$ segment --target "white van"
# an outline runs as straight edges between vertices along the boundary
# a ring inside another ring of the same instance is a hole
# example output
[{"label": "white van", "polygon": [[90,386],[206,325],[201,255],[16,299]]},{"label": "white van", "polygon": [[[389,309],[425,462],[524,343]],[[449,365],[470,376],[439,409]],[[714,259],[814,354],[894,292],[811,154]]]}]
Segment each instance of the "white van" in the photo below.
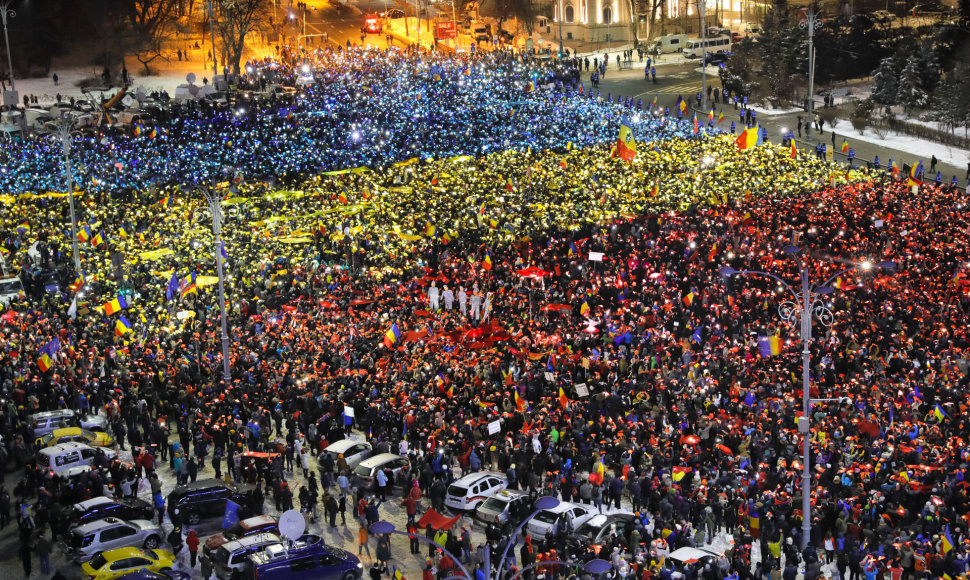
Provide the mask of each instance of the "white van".
[{"label": "white van", "polygon": [[[97,453],[96,449],[81,443],[71,442],[60,444],[40,450],[37,455],[37,467],[41,470],[46,470],[50,473],[59,475],[74,467],[93,464]],[[110,459],[115,456],[116,452],[110,449],[100,448]]]},{"label": "white van", "polygon": [[236,571],[243,571],[250,555],[260,552],[268,546],[281,543],[282,539],[278,535],[270,533],[262,533],[228,542],[219,547],[214,553],[212,559],[213,569],[217,577],[221,580],[230,580]]},{"label": "white van", "polygon": [[683,50],[685,58],[700,58],[703,53],[712,54],[722,52],[730,52],[732,49],[732,42],[730,36],[719,36],[721,37],[710,38],[703,40],[697,39],[689,40]]},{"label": "white van", "polygon": [[686,44],[689,37],[685,34],[669,34],[664,36],[659,37],[654,40],[649,49],[649,53],[656,54],[657,50],[664,54],[680,52]]},{"label": "white van", "polygon": [[485,523],[503,523],[509,521],[519,521],[530,512],[529,508],[531,504],[528,492],[506,489],[496,493],[477,506],[474,518]]},{"label": "white van", "polygon": [[508,485],[508,479],[503,473],[483,471],[466,475],[456,481],[448,487],[445,500],[445,505],[450,508],[458,510],[472,510],[491,496],[505,489]]}]

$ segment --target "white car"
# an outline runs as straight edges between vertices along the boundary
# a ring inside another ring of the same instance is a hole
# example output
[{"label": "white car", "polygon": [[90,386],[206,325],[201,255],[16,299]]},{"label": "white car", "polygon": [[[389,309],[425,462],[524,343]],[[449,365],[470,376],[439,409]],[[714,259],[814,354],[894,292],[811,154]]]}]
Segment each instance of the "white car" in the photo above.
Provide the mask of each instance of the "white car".
[{"label": "white car", "polygon": [[508,485],[508,479],[503,473],[484,471],[463,476],[448,487],[444,505],[450,508],[460,510],[473,510],[480,504],[493,495],[505,489]]},{"label": "white car", "polygon": [[574,530],[598,513],[593,505],[575,504],[567,502],[562,502],[554,508],[542,510],[528,522],[527,529],[534,537],[544,537],[548,530],[557,531],[559,526],[563,526],[567,519]]},{"label": "white car", "polygon": [[[335,465],[340,455],[342,455],[347,464],[349,469],[353,470],[360,462],[372,455],[372,445],[367,442],[348,439],[344,439],[331,443],[322,451],[333,458]],[[323,457],[323,453],[318,460],[318,466]]]},{"label": "white car", "polygon": [[76,527],[68,534],[64,547],[69,556],[76,562],[87,561],[99,552],[124,547],[143,547],[149,549],[154,549],[160,546],[163,536],[162,530],[152,522],[147,520],[124,521],[117,518],[105,518]]},{"label": "white car", "polygon": [[68,442],[41,449],[37,454],[37,468],[53,474],[63,474],[72,468],[94,464],[96,455],[101,452],[110,459],[117,456],[117,452],[113,449],[101,447],[93,448],[85,444],[74,442]]}]

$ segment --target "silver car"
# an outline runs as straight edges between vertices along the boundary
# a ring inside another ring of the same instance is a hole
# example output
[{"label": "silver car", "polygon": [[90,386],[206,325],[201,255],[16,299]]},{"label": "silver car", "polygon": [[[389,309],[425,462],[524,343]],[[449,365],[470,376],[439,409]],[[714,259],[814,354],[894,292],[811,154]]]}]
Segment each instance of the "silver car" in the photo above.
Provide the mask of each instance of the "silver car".
[{"label": "silver car", "polygon": [[161,543],[163,536],[162,530],[152,522],[147,520],[137,520],[127,521],[109,517],[82,525],[71,530],[64,546],[65,552],[76,562],[87,561],[99,552],[124,547],[143,547],[149,549],[158,548]]}]

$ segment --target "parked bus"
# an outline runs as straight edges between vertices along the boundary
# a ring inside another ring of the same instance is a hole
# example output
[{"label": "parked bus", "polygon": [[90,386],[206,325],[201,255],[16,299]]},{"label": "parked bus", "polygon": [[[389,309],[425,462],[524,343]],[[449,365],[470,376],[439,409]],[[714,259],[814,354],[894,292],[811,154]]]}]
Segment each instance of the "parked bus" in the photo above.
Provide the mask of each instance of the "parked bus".
[{"label": "parked bus", "polygon": [[718,37],[705,39],[704,41],[697,39],[689,40],[683,50],[683,52],[686,58],[700,58],[703,52],[711,53],[728,52],[732,51],[732,42],[730,36],[720,36]]}]

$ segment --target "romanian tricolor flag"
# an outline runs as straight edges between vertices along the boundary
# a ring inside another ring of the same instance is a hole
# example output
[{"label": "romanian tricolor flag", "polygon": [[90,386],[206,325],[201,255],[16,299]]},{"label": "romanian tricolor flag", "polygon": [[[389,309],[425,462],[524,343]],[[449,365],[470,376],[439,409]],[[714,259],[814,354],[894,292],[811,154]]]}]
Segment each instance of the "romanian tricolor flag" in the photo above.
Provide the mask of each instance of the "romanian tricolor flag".
[{"label": "romanian tricolor flag", "polygon": [[941,548],[943,553],[945,554],[954,549],[954,543],[950,531],[948,523],[945,528],[943,538],[941,544]]},{"label": "romanian tricolor flag", "polygon": [[754,147],[758,144],[759,136],[758,128],[748,128],[750,129],[743,130],[735,140],[735,143],[739,150],[745,150]]},{"label": "romanian tricolor flag", "polygon": [[506,191],[510,193],[514,192],[514,184],[512,179],[508,178],[506,182],[505,187]]},{"label": "romanian tricolor flag", "polygon": [[401,341],[401,334],[397,324],[393,323],[389,330],[385,334],[383,342],[387,348],[392,348]]},{"label": "romanian tricolor flag", "polygon": [[124,239],[126,239],[130,237],[130,233],[129,233],[127,228],[123,225],[119,226],[118,231],[119,235]]},{"label": "romanian tricolor flag", "polygon": [[723,121],[724,119],[724,115],[722,111],[721,113],[719,113],[717,122],[719,123]]},{"label": "romanian tricolor flag", "polygon": [[923,182],[917,178],[919,171],[922,166],[922,162],[921,162],[911,167],[909,173],[908,172],[907,186],[911,187],[923,185]]},{"label": "romanian tricolor flag", "polygon": [[699,133],[699,124],[696,113],[693,116],[693,134],[696,134],[695,135]]},{"label": "romanian tricolor flag", "polygon": [[87,282],[86,276],[84,272],[79,273],[75,280],[69,287],[73,292],[78,292]]},{"label": "romanian tricolor flag", "polygon": [[689,292],[683,299],[685,306],[691,306],[693,301],[695,297],[695,295],[693,292]]},{"label": "romanian tricolor flag", "polygon": [[91,240],[91,244],[93,247],[97,247],[105,243],[105,237],[102,231],[99,231]]},{"label": "romanian tricolor flag", "polygon": [[482,267],[486,270],[490,271],[492,268],[492,261],[490,255],[487,251],[485,257],[482,262]]},{"label": "romanian tricolor flag", "polygon": [[106,303],[102,307],[106,315],[112,315],[124,309],[128,306],[124,296],[119,294],[116,298]]},{"label": "romanian tricolor flag", "polygon": [[80,230],[78,231],[77,236],[78,240],[83,243],[89,241],[92,235],[89,227],[85,226]]},{"label": "romanian tricolor flag", "polygon": [[153,139],[157,137],[158,135],[158,133],[157,128],[152,128],[152,129],[149,136]]},{"label": "romanian tricolor flag", "polygon": [[776,336],[770,336],[768,337],[762,337],[759,341],[759,349],[762,357],[766,358],[772,356],[777,355],[781,353],[781,339]]},{"label": "romanian tricolor flag", "polygon": [[629,118],[625,117],[621,121],[618,138],[614,152],[614,156],[618,157],[629,162],[635,158],[636,154],[636,144],[632,128],[632,124]]},{"label": "romanian tricolor flag", "polygon": [[581,304],[579,312],[580,312],[581,316],[587,316],[590,311],[590,308],[588,304],[588,301],[584,300],[585,301]]},{"label": "romanian tricolor flag", "polygon": [[393,568],[393,572],[392,577],[393,575],[394,580],[406,580],[406,579],[401,572],[401,571],[394,566]]},{"label": "romanian tricolor flag", "polygon": [[433,221],[429,220],[426,223],[424,230],[424,235],[427,237],[434,237],[436,233],[436,227]]},{"label": "romanian tricolor flag", "polygon": [[659,192],[659,189],[658,184],[655,183],[652,188],[650,192],[650,197],[654,197],[658,196]]},{"label": "romanian tricolor flag", "polygon": [[121,315],[118,321],[116,321],[114,332],[116,336],[122,336],[132,331],[131,325],[124,315]]},{"label": "romanian tricolor flag", "polygon": [[709,113],[708,118],[709,122],[713,122],[714,116],[714,109],[713,107]]},{"label": "romanian tricolor flag", "polygon": [[42,372],[45,372],[53,366],[53,356],[59,351],[59,341],[56,337],[40,349],[37,363]]},{"label": "romanian tricolor flag", "polygon": [[345,192],[341,192],[338,196],[339,201],[343,204],[348,204],[348,199]]},{"label": "romanian tricolor flag", "polygon": [[850,148],[848,142],[847,144],[847,140],[844,139],[840,149],[842,153],[846,153],[848,152]]},{"label": "romanian tricolor flag", "polygon": [[687,105],[685,100],[679,96],[678,97],[677,104],[677,108],[679,108],[682,113],[686,114],[687,110]]},{"label": "romanian tricolor flag", "polygon": [[134,130],[134,134],[135,136],[139,136],[144,132],[142,127],[140,124],[136,124]]},{"label": "romanian tricolor flag", "polygon": [[569,400],[564,391],[562,387],[560,387],[559,390],[559,400],[562,407],[564,408],[568,407]]},{"label": "romanian tricolor flag", "polygon": [[790,158],[795,159],[796,159],[797,155],[797,148],[796,143],[794,139],[791,139],[790,144]]}]

